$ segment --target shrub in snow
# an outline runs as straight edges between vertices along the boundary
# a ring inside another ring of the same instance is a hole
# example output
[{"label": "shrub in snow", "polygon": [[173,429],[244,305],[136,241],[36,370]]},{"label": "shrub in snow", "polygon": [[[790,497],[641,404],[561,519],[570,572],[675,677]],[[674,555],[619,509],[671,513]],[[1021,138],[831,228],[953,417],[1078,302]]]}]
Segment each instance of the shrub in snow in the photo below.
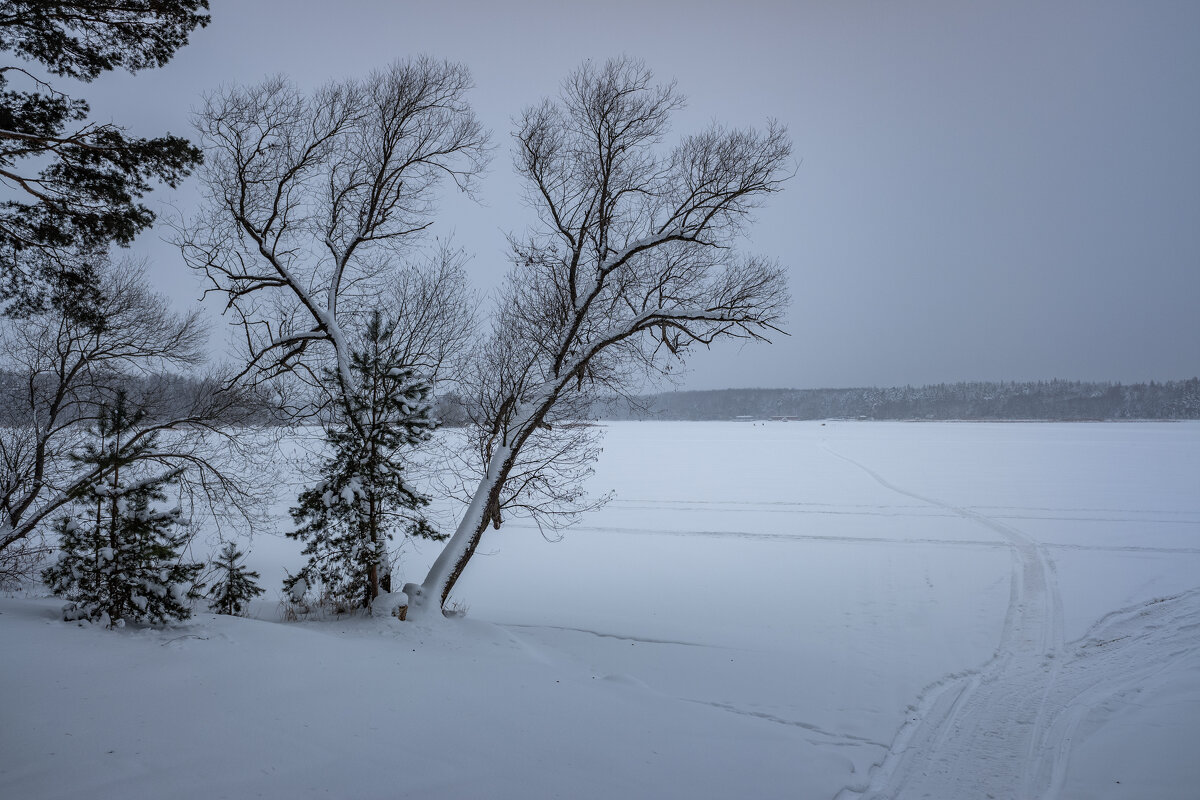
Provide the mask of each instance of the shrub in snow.
[{"label": "shrub in snow", "polygon": [[210,599],[209,608],[216,613],[230,615],[241,615],[245,613],[247,602],[265,591],[254,581],[260,577],[259,572],[246,570],[242,561],[244,554],[231,542],[227,542],[214,563],[216,578],[207,595]]},{"label": "shrub in snow", "polygon": [[121,627],[127,622],[163,623],[190,617],[189,601],[197,597],[195,582],[203,564],[181,562],[181,554],[189,538],[179,530],[180,509],[160,510],[156,507],[167,500],[163,489],[178,478],[178,470],[148,475],[136,466],[155,446],[155,436],[129,439],[144,415],[139,411],[130,412],[124,394],[119,394],[114,405],[103,408],[94,432],[96,440],[75,457],[97,477],[74,492],[74,513],[56,522],[61,558],[43,573],[43,579],[54,593],[71,601],[63,609],[65,620],[85,619],[112,627]]},{"label": "shrub in snow", "polygon": [[326,440],[332,454],[322,465],[323,480],[301,493],[291,515],[299,527],[286,535],[306,542],[302,552],[309,560],[300,572],[284,580],[285,592],[299,603],[308,587],[321,586],[323,600],[342,608],[371,607],[374,598],[391,589],[388,543],[397,529],[409,536],[443,539],[419,513],[429,500],[414,490],[405,479],[403,456],[406,450],[429,437],[436,424],[431,412],[431,385],[403,363],[392,343],[392,329],[376,310],[364,331],[364,347],[351,353],[351,368],[356,387],[341,403],[334,421],[326,427]]}]

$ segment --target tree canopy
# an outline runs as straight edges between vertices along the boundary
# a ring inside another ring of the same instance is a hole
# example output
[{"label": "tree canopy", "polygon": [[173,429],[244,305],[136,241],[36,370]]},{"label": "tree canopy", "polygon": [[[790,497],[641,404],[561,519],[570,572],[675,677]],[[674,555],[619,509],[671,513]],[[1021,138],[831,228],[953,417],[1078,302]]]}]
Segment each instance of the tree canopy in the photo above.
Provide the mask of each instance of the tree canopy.
[{"label": "tree canopy", "polygon": [[87,82],[119,67],[132,72],[165,64],[187,41],[191,31],[208,23],[207,0],[144,0],[37,2],[26,0],[0,5],[0,50],[29,65],[0,64],[0,183],[7,192],[0,206],[0,299],[9,301],[8,312],[26,312],[49,304],[70,305],[68,301],[96,291],[95,261],[112,243],[125,246],[154,222],[154,214],[141,200],[157,181],[175,187],[201,160],[201,151],[180,136],[135,137],[118,125],[89,122],[90,105],[51,84],[44,73]]}]

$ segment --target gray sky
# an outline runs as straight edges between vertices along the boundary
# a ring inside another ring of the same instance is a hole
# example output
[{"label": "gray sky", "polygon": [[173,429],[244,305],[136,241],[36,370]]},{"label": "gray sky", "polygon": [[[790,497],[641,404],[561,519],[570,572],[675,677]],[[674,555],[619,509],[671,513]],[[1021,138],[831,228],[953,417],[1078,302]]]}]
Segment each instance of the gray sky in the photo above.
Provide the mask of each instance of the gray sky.
[{"label": "gray sky", "polygon": [[[1013,1],[993,2],[565,2],[337,2],[301,0],[212,0],[212,23],[164,69],[103,78],[87,90],[97,113],[144,134],[190,131],[188,116],[203,92],[226,83],[256,83],[269,73],[288,73],[302,88],[366,73],[396,58],[422,53],[466,62],[478,83],[471,100],[498,147],[478,205],[447,196],[436,227],[474,254],[473,271],[481,288],[493,287],[505,269],[503,234],[531,222],[509,167],[509,121],[523,106],[555,92],[561,79],[583,60],[625,53],[643,58],[662,80],[676,79],[690,103],[673,128],[683,134],[714,121],[757,126],[772,116],[789,126],[800,163],[790,186],[762,212],[746,247],[790,264],[794,299],[787,336],[773,345],[721,348],[694,357],[687,388],[861,386],[969,380],[1079,379],[1132,381],[1192,377],[1200,368],[1200,2]],[[150,257],[154,282],[184,304],[199,295],[199,284],[171,249],[157,241],[161,231],[145,235],[135,250]],[[189,210],[194,188],[156,192],[151,199]]]}]

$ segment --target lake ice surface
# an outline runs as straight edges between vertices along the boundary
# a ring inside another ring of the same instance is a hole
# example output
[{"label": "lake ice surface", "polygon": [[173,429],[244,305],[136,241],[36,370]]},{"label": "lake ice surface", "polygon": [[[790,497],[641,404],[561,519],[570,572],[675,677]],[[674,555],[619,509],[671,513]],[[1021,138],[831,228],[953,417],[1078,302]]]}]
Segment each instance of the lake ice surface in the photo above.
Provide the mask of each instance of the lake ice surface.
[{"label": "lake ice surface", "polygon": [[[911,423],[830,421],[777,423],[624,422],[605,425],[604,451],[589,487],[616,497],[554,543],[518,519],[487,535],[455,591],[470,619],[426,629],[384,620],[346,620],[284,625],[206,615],[172,630],[85,631],[55,621],[56,600],[5,600],[0,608],[0,674],[8,721],[0,734],[0,795],[28,797],[233,796],[477,797],[894,797],[1191,798],[1200,782],[1200,763],[1191,755],[1200,727],[1200,423]],[[300,564],[296,542],[258,536],[250,558],[273,597],[284,568]],[[436,550],[429,544],[405,548],[404,580],[419,580]],[[264,621],[278,618],[277,598],[254,607]]]}]

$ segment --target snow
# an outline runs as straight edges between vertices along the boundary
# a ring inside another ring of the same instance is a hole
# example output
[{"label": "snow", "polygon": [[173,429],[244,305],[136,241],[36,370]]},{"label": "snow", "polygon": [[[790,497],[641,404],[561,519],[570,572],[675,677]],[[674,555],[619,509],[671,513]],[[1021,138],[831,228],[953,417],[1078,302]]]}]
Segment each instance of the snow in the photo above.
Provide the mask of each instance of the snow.
[{"label": "snow", "polygon": [[[1200,549],[1200,424],[702,423],[612,423],[591,488],[618,496],[553,545],[518,519],[487,535],[455,590],[468,618],[424,623],[381,617],[279,623],[279,580],[302,563],[297,541],[261,536],[252,543],[246,567],[261,571],[268,598],[251,603],[257,620],[206,615],[169,629],[77,627],[60,622],[57,599],[0,599],[0,675],[6,724],[0,727],[0,796],[33,798],[216,797],[701,797],[902,798],[907,797],[1192,798],[1200,778]],[[437,553],[437,544],[410,545],[396,577],[418,582]]]}]

